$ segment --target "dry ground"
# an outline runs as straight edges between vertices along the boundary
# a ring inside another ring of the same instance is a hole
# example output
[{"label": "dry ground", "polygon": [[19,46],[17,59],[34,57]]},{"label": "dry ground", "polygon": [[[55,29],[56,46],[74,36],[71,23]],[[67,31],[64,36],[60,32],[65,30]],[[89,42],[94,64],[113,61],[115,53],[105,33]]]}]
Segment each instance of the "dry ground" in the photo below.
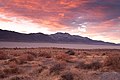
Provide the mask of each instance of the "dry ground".
[{"label": "dry ground", "polygon": [[[0,51],[0,80],[104,80],[108,80],[105,75],[105,79],[104,78],[103,73],[111,73],[111,72],[118,76],[118,78],[112,80],[119,80],[120,80],[120,71],[120,49],[74,49],[56,48],[1,48]],[[112,78],[115,77],[114,75]]]}]

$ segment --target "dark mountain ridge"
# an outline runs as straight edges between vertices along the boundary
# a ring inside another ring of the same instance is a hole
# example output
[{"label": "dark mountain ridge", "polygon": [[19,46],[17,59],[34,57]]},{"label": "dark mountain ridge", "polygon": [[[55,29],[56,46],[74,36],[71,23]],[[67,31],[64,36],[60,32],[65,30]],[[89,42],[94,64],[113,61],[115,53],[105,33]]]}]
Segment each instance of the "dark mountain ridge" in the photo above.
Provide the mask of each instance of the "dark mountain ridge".
[{"label": "dark mountain ridge", "polygon": [[14,31],[0,30],[0,41],[6,41],[10,42],[8,41],[15,42],[46,42],[50,43],[48,42],[53,43],[75,43],[79,44],[77,43],[82,44],[87,44],[102,45],[120,45],[120,44],[117,44],[108,42],[93,40],[87,37],[84,37],[76,35],[71,35],[68,33],[62,33],[60,32],[53,34],[50,35],[41,33],[33,33],[27,34],[15,32]]}]

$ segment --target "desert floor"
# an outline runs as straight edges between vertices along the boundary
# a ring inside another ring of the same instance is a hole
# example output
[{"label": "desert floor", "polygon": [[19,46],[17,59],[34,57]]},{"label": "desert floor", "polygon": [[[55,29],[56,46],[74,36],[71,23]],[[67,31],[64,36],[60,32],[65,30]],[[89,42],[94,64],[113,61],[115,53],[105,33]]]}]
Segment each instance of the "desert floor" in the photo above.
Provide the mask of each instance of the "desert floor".
[{"label": "desert floor", "polygon": [[0,80],[120,80],[120,49],[77,49],[59,48],[0,48]]}]

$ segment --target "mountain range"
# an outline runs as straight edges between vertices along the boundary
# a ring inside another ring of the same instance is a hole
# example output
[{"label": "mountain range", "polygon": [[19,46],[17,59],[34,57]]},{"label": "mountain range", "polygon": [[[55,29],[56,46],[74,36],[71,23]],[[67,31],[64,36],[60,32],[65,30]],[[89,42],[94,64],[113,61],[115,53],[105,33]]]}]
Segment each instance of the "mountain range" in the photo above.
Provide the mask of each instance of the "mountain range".
[{"label": "mountain range", "polygon": [[51,35],[40,33],[32,33],[28,34],[20,33],[12,31],[2,30],[0,28],[0,41],[16,42],[40,42],[55,43],[70,43],[83,44],[87,44],[102,45],[120,45],[120,44],[118,44],[107,42],[95,40],[93,40],[87,37],[84,37],[76,35],[71,35],[68,33],[64,33],[58,32],[54,34],[49,34]]}]

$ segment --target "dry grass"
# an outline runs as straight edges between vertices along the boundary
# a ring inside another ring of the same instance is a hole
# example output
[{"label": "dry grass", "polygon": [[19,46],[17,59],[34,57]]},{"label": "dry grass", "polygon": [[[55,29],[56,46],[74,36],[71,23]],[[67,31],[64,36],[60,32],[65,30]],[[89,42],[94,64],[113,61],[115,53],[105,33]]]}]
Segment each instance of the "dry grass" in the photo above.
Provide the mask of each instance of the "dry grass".
[{"label": "dry grass", "polygon": [[17,68],[7,68],[2,71],[6,74],[19,74],[20,72],[21,71]]},{"label": "dry grass", "polygon": [[65,69],[65,66],[64,65],[59,63],[60,64],[57,64],[53,65],[50,69],[50,74],[52,74],[52,73],[56,75],[60,74],[61,71]]},{"label": "dry grass", "polygon": [[61,77],[62,79],[60,80],[74,80],[73,74],[71,72],[68,72],[64,73]]},{"label": "dry grass", "polygon": [[27,61],[31,61],[34,60],[34,56],[30,54],[24,54],[18,57],[19,60]]},{"label": "dry grass", "polygon": [[96,61],[97,62],[92,62],[88,64],[87,64],[83,62],[78,62],[80,63],[76,66],[74,67],[82,69],[88,69],[86,70],[91,69],[96,70],[101,68],[102,66],[102,64],[100,62]]},{"label": "dry grass", "polygon": [[39,55],[39,57],[51,58],[51,54],[46,52],[40,52]]},{"label": "dry grass", "polygon": [[9,80],[32,80],[30,76],[24,76],[20,75],[22,76],[14,76],[9,78]]},{"label": "dry grass", "polygon": [[115,70],[116,72],[116,70],[119,71],[120,71],[120,54],[109,54],[107,58],[105,59],[104,64],[105,68],[106,66],[109,67],[111,69]]},{"label": "dry grass", "polygon": [[54,57],[56,60],[63,61],[68,61],[72,58],[67,54],[63,53],[59,53],[56,55],[54,55]]},{"label": "dry grass", "polygon": [[0,79],[2,79],[6,77],[7,77],[5,73],[1,70],[0,71]]},{"label": "dry grass", "polygon": [[5,52],[0,51],[0,60],[4,60],[9,58],[8,54],[4,53]]},{"label": "dry grass", "polygon": [[[93,50],[87,49],[71,49],[71,50],[63,48],[64,49],[60,48],[2,48],[4,49],[0,49],[0,80],[87,80],[94,80],[88,78],[93,77],[95,76],[92,73],[90,76],[87,74],[94,72],[99,72],[106,71],[108,72],[113,71],[120,72],[120,50],[114,49],[113,50],[109,49],[91,49]],[[94,79],[97,80],[99,79]],[[82,77],[81,75],[82,73]],[[87,75],[87,79],[86,77]]]}]

